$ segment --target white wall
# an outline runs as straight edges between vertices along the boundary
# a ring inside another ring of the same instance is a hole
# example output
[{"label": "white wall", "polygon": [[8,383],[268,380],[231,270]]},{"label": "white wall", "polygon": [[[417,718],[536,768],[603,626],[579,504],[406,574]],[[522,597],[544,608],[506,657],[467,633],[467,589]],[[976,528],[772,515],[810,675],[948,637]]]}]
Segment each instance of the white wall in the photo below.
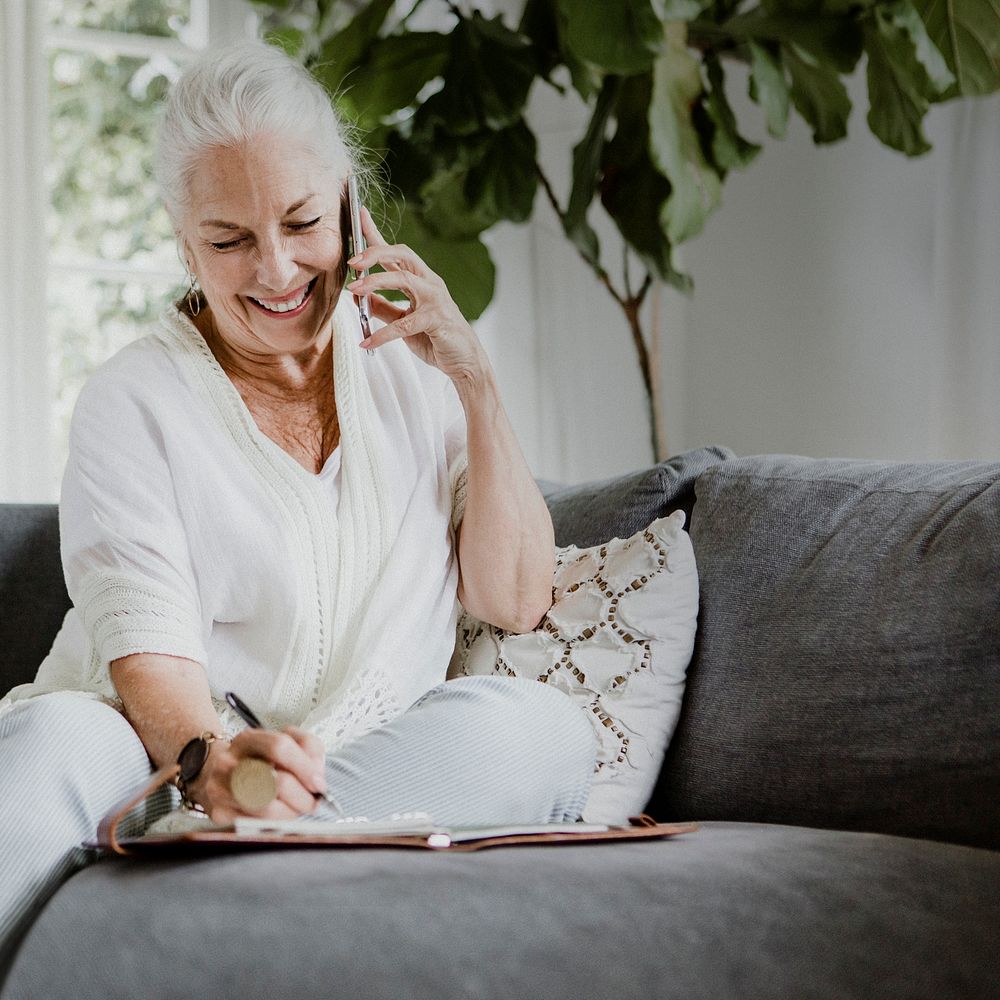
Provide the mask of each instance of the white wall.
[{"label": "white wall", "polygon": [[[687,393],[684,446],[719,439],[741,453],[784,451],[803,454],[912,459],[974,457],[981,450],[973,440],[942,442],[937,430],[940,372],[952,348],[947,315],[938,315],[935,258],[945,235],[937,207],[952,163],[952,124],[962,110],[957,104],[933,109],[927,132],[937,148],[928,156],[912,161],[883,147],[866,129],[863,81],[855,80],[850,139],[833,147],[814,147],[805,124],[795,119],[786,142],[768,144],[751,169],[729,179],[723,208],[684,255],[698,286],[685,311]],[[987,191],[994,212],[1000,197],[996,178]],[[996,150],[967,150],[995,165]],[[1000,392],[1000,369],[991,374],[994,389]],[[959,404],[962,388],[954,385],[952,403]],[[1000,457],[1000,440],[993,438],[992,455]],[[984,290],[969,286],[972,298]]]},{"label": "white wall", "polygon": [[[1000,270],[1000,127],[985,135],[983,123],[1000,122],[999,96],[933,108],[927,126],[935,151],[914,161],[883,147],[867,130],[864,79],[851,82],[855,104],[847,142],[816,148],[804,123],[794,117],[784,142],[763,138],[764,149],[749,170],[732,175],[724,188],[724,203],[700,237],[683,248],[683,263],[697,284],[692,299],[664,291],[662,376],[666,392],[668,446],[671,453],[709,443],[726,444],[741,454],[772,452],[918,460],[1000,457],[1000,338],[996,272]],[[618,308],[572,251],[539,194],[538,219],[530,226],[501,229],[493,240],[500,272],[497,300],[480,325],[526,454],[536,474],[565,481],[599,478],[650,463],[645,399],[627,329]],[[534,96],[533,117],[542,134],[541,161],[564,192],[571,150],[586,123],[583,116],[542,88]],[[765,136],[762,119],[737,82],[730,95],[749,138]]]}]

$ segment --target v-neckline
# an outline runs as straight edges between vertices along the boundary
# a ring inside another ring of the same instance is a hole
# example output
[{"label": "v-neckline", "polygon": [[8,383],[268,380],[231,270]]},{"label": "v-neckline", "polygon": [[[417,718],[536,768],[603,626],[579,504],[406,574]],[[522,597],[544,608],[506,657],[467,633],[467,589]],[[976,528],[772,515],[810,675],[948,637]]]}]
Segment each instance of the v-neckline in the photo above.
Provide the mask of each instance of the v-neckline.
[{"label": "v-neckline", "polygon": [[[328,471],[333,463],[334,455],[338,457],[337,465],[339,469],[342,437],[326,459],[318,472],[312,472],[303,465],[288,451],[262,430],[238,388],[218,360],[203,334],[189,316],[177,309],[177,315],[203,346],[206,359],[224,381],[227,392],[242,411],[248,427],[258,440],[289,463],[302,475],[315,482],[330,478]],[[331,370],[331,380],[335,376]]]}]

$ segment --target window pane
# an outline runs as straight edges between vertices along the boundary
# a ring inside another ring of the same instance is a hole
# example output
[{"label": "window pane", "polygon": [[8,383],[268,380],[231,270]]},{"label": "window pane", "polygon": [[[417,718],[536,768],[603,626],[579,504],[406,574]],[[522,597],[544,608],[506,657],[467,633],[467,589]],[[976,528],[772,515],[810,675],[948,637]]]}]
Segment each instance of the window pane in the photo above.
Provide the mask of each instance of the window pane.
[{"label": "window pane", "polygon": [[144,334],[183,277],[171,228],[153,179],[153,152],[157,106],[177,68],[161,57],[150,59],[58,49],[50,52],[50,152],[47,178],[50,194],[48,311],[55,473],[59,478],[65,465],[69,420],[79,391],[89,375],[114,352]]},{"label": "window pane", "polygon": [[176,32],[174,26],[179,18],[188,20],[190,4],[189,0],[48,0],[49,22],[65,28],[83,27],[172,37]]},{"label": "window pane", "polygon": [[120,280],[88,277],[56,270],[51,274],[48,317],[50,342],[58,348],[50,353],[50,383],[54,388],[54,457],[60,477],[66,462],[69,422],[78,394],[87,378],[110,356],[130,342],[146,334],[166,304],[180,296],[182,288],[169,279]]},{"label": "window pane", "polygon": [[50,112],[51,128],[48,178],[51,201],[49,232],[52,257],[58,261],[93,257],[175,268],[179,266],[173,248],[172,231],[152,180],[155,107],[167,89],[167,77],[177,70],[166,61],[58,50],[50,54]]}]

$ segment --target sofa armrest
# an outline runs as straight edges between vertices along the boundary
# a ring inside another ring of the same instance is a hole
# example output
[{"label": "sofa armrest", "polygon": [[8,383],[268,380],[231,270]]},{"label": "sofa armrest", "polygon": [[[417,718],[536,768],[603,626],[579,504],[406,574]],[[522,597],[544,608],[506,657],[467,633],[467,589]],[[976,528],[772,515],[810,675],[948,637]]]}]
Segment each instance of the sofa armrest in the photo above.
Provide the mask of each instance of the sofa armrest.
[{"label": "sofa armrest", "polygon": [[10,688],[33,679],[41,662],[49,651],[70,604],[62,572],[59,544],[58,511],[56,504],[0,504],[0,692],[6,693]]}]

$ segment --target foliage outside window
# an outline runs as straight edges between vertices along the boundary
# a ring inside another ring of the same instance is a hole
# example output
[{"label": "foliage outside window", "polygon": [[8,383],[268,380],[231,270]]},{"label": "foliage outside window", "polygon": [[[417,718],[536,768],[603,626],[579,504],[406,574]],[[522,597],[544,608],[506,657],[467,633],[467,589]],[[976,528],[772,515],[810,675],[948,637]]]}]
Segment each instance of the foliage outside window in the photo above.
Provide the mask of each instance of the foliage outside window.
[{"label": "foliage outside window", "polygon": [[69,420],[78,392],[91,373],[114,352],[143,334],[184,278],[170,224],[159,202],[151,171],[156,109],[185,52],[182,36],[192,39],[190,23],[199,0],[47,0],[50,146],[46,179],[51,201],[47,227],[49,250],[48,321],[55,468],[57,476],[65,465]]}]

